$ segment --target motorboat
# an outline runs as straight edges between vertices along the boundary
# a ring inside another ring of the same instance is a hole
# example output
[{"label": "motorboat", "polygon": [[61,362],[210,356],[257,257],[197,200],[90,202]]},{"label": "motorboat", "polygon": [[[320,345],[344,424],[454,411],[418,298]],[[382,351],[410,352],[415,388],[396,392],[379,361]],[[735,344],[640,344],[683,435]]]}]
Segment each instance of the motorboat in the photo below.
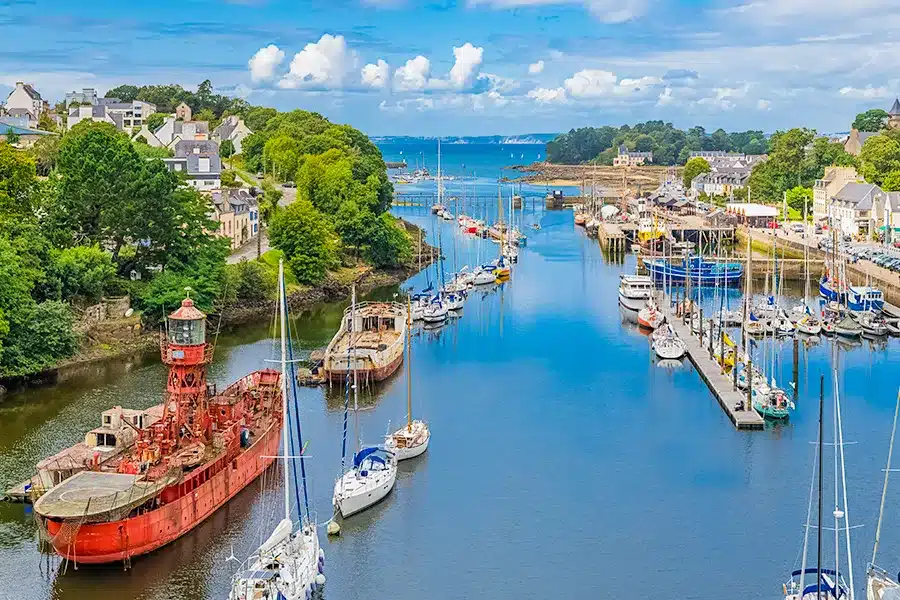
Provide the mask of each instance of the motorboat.
[{"label": "motorboat", "polygon": [[834,325],[834,332],[841,337],[850,338],[858,338],[862,335],[863,329],[860,325],[849,316],[845,316]]},{"label": "motorboat", "polygon": [[354,457],[352,467],[336,481],[333,496],[333,506],[345,518],[362,511],[377,503],[389,494],[395,484],[397,472],[397,458],[392,452],[378,447],[364,447]]},{"label": "motorboat", "polygon": [[464,307],[464,303],[466,298],[466,292],[462,291],[463,292],[445,292],[440,295],[440,300],[442,304],[446,306],[447,310],[452,311],[460,310]]},{"label": "motorboat", "polygon": [[646,328],[655,330],[665,321],[665,317],[658,309],[654,300],[652,298],[647,301],[646,306],[639,311],[637,317],[639,326]]},{"label": "motorboat", "polygon": [[862,329],[864,334],[874,336],[886,336],[889,332],[885,319],[880,315],[870,312],[860,313],[857,319],[858,323]]},{"label": "motorboat", "polygon": [[634,311],[640,311],[645,305],[647,300],[651,298],[653,287],[653,282],[651,278],[647,276],[635,275],[620,275],[620,285],[618,289],[619,301],[625,308]]}]

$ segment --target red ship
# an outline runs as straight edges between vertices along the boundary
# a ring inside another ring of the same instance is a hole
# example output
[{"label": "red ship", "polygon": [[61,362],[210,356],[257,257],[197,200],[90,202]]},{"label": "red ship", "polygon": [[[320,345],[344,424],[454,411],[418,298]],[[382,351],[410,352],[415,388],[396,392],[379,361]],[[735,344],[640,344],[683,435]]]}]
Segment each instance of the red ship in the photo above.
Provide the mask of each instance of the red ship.
[{"label": "red ship", "polygon": [[281,374],[273,369],[259,370],[231,384],[220,394],[207,381],[206,372],[213,350],[205,335],[206,316],[187,297],[178,310],[169,315],[161,342],[162,361],[170,367],[162,418],[144,428],[136,428],[137,439],[133,446],[119,457],[80,472],[53,487],[36,501],[34,509],[57,554],[76,563],[108,563],[122,561],[153,551],[179,538],[206,519],[258,476],[270,465],[278,453],[281,435]]}]

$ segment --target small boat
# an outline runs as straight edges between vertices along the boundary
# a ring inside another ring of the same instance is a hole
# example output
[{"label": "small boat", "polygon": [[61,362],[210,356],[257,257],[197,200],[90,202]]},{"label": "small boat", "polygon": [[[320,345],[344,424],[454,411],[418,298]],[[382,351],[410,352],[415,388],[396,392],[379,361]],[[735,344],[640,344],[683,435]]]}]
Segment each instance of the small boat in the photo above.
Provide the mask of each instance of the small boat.
[{"label": "small boat", "polygon": [[455,311],[460,310],[464,307],[464,303],[466,298],[466,291],[460,292],[445,292],[440,295],[441,303],[445,305],[449,311]]},{"label": "small boat", "polygon": [[385,449],[395,455],[397,461],[410,459],[421,455],[427,450],[430,439],[430,431],[426,423],[420,420],[413,420],[412,415],[411,386],[411,338],[408,333],[407,338],[407,421],[406,425],[385,438]]},{"label": "small boat", "polygon": [[686,352],[686,344],[679,338],[669,324],[660,329],[666,332],[660,339],[654,340],[653,347],[656,354],[659,358],[666,360],[674,360],[682,358]]},{"label": "small boat", "polygon": [[505,245],[502,250],[504,258],[509,260],[514,263],[518,262],[518,251],[515,246],[511,245]]},{"label": "small boat", "polygon": [[637,317],[639,326],[649,329],[655,330],[665,321],[665,317],[659,311],[654,300],[652,298],[647,301],[646,306],[639,311]]},{"label": "small boat", "polygon": [[[302,506],[295,507],[300,516],[300,525],[295,532],[291,513],[291,473],[298,473],[286,465],[282,470],[283,486],[285,490],[285,514],[268,538],[238,571],[232,579],[229,600],[248,600],[265,599],[304,600],[320,589],[325,583],[324,568],[324,552],[320,547],[316,524],[310,520],[310,511],[307,504],[305,515]],[[282,437],[286,450],[284,455],[291,455],[291,447],[303,448],[303,442],[299,435],[300,427],[291,427],[290,419],[300,419],[296,413],[297,399],[291,404],[288,393],[290,386],[282,385]],[[281,365],[282,381],[288,381],[293,376],[289,373],[288,360],[287,307],[283,270],[283,260],[279,262],[279,293],[281,340]],[[293,485],[303,488],[303,497],[307,497],[305,470],[301,470],[302,476]],[[292,437],[292,430],[298,434],[297,440]]]},{"label": "small boat", "polygon": [[870,312],[866,312],[858,315],[858,322],[862,329],[864,334],[875,336],[885,336],[889,333],[885,319],[879,315]]},{"label": "small boat", "polygon": [[790,414],[789,410],[793,409],[794,405],[783,390],[775,386],[769,386],[764,384],[759,387],[754,386],[752,394],[753,400],[753,407],[763,418],[777,420],[783,420],[788,418]]},{"label": "small boat", "polygon": [[445,321],[448,316],[449,310],[448,306],[443,303],[439,296],[437,296],[423,309],[423,320],[427,323],[437,323]]},{"label": "small boat", "polygon": [[744,325],[745,332],[752,336],[760,335],[764,335],[767,331],[768,320],[761,319],[755,315],[753,311],[751,311],[749,316]]},{"label": "small boat", "polygon": [[847,294],[847,307],[853,311],[881,311],[884,305],[884,297],[882,292],[876,288],[865,286],[851,286]]},{"label": "small boat", "polygon": [[539,223],[535,223],[531,225],[531,228],[536,231],[541,229],[541,225]]},{"label": "small boat", "polygon": [[828,335],[836,335],[835,322],[836,321],[827,319],[821,322],[821,330],[823,334]]},{"label": "small boat", "polygon": [[486,266],[480,267],[474,272],[475,276],[473,282],[474,285],[478,286],[496,283],[497,276],[494,273],[495,268],[492,264]]},{"label": "small boat", "polygon": [[586,224],[587,216],[585,213],[576,213],[574,217],[574,221],[576,225],[580,226],[584,226]]},{"label": "small boat", "polygon": [[849,316],[845,316],[834,325],[834,332],[841,337],[850,338],[858,338],[862,335],[863,329],[860,325]]},{"label": "small boat", "polygon": [[652,280],[649,276],[631,275],[620,275],[620,285],[618,289],[619,302],[626,308],[633,311],[638,311],[645,306],[647,300],[650,299],[653,286]]},{"label": "small boat", "polygon": [[822,326],[815,318],[809,315],[806,315],[798,320],[796,324],[796,328],[799,333],[812,336],[819,335],[822,331]]},{"label": "small boat", "polygon": [[775,334],[780,335],[792,335],[795,331],[795,326],[790,320],[785,312],[781,310],[778,316],[770,322]]}]

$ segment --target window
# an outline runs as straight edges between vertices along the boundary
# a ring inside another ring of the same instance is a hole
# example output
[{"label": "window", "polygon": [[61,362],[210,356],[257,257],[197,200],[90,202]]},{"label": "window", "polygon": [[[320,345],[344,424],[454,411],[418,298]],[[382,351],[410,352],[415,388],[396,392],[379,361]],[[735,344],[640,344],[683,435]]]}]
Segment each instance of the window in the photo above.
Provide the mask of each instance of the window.
[{"label": "window", "polygon": [[199,164],[198,168],[200,172],[207,173],[210,171],[210,161],[209,157],[200,157],[199,160]]},{"label": "window", "polygon": [[111,423],[111,416],[109,415],[104,415],[103,418],[103,423],[106,425],[110,425]]},{"label": "window", "polygon": [[179,172],[182,171],[182,167],[181,163],[174,163],[174,170]]}]

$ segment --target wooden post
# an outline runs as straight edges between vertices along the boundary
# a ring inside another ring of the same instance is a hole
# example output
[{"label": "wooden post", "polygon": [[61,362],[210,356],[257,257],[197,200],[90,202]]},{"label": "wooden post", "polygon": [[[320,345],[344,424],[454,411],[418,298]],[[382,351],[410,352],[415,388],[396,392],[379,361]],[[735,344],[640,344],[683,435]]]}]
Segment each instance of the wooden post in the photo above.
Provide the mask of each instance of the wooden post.
[{"label": "wooden post", "polygon": [[[713,331],[714,319],[710,318],[710,327],[709,346],[709,350],[710,358],[714,360],[713,347]],[[702,320],[701,322],[701,335],[702,333]]]},{"label": "wooden post", "polygon": [[738,364],[737,355],[735,350],[735,364],[732,368],[733,382],[733,390],[737,390]]},{"label": "wooden post", "polygon": [[[698,336],[701,341],[702,346],[702,338],[703,310],[700,306],[698,310],[699,311],[698,318],[699,325],[699,329]],[[690,326],[692,330],[693,318],[693,310],[691,310]],[[693,309],[693,301],[691,301],[692,307]]]}]

